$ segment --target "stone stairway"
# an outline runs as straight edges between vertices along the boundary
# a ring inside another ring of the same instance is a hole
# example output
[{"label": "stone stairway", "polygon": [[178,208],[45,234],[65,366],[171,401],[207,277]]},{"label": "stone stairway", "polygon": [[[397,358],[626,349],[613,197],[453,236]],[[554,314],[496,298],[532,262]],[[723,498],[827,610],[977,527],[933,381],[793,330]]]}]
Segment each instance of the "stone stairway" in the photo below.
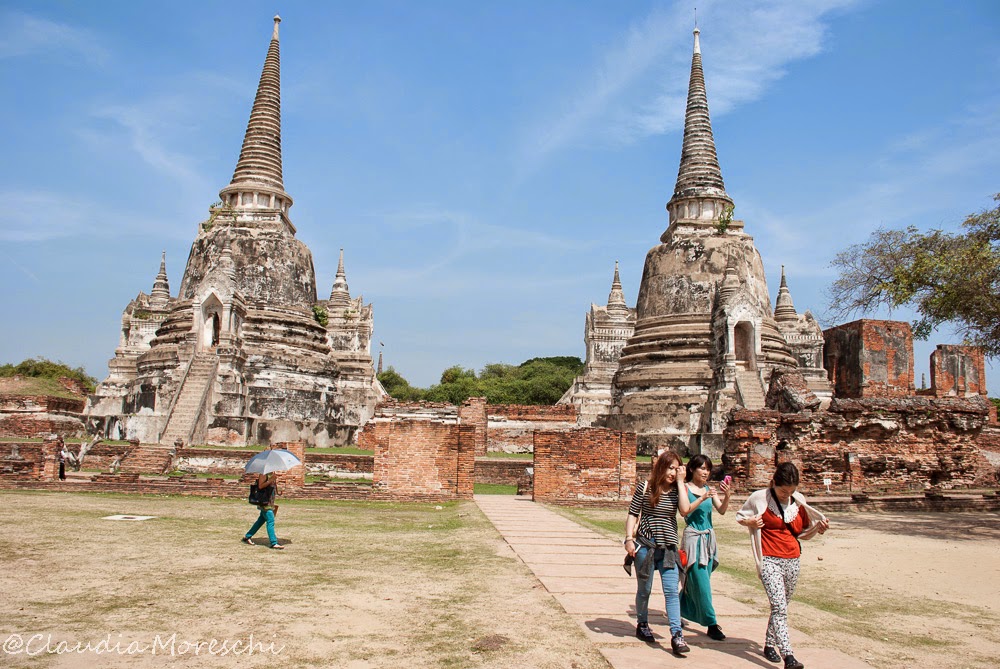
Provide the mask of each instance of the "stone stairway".
[{"label": "stone stairway", "polygon": [[160,444],[171,446],[180,438],[187,444],[191,432],[194,427],[203,403],[206,399],[205,392],[209,384],[213,382],[217,365],[217,357],[210,353],[199,353],[194,358],[175,402],[165,428],[159,439]]},{"label": "stone stairway", "polygon": [[743,406],[748,409],[754,410],[765,408],[765,396],[761,382],[757,372],[755,371],[737,368],[736,377],[737,385]]},{"label": "stone stairway", "polygon": [[173,462],[173,448],[165,446],[143,444],[129,451],[121,463],[121,473],[126,474],[132,473],[141,474],[161,474],[169,471]]}]

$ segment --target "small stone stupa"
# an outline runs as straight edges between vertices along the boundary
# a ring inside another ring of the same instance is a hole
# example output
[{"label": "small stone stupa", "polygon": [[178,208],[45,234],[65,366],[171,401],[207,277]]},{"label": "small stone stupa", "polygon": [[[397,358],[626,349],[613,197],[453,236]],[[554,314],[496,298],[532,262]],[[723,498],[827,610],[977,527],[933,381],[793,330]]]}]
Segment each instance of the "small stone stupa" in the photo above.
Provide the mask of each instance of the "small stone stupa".
[{"label": "small stone stupa", "polygon": [[698,32],[695,28],[693,52],[680,165],[673,196],[667,204],[670,224],[647,255],[637,300],[635,332],[621,353],[613,382],[611,410],[604,423],[611,428],[636,432],[640,452],[649,453],[662,446],[683,452],[721,453],[721,435],[728,411],[738,404],[750,408],[763,408],[766,385],[774,368],[796,368],[796,362],[773,317],[762,260],[742,221],[733,218],[734,204],[725,189],[712,133]]},{"label": "small stone stupa", "polygon": [[136,439],[148,443],[267,444],[294,440],[320,446],[350,443],[382,394],[369,353],[373,323],[372,306],[349,296],[342,255],[329,301],[318,301],[312,254],[298,238],[288,213],[294,201],[283,188],[280,105],[279,17],[275,17],[273,31],[234,176],[197,230],[177,297],[170,298],[163,260],[151,296],[141,294],[124,310],[121,342],[109,367],[110,374],[87,403],[90,429],[106,437]]},{"label": "small stone stupa", "polygon": [[578,409],[578,426],[593,426],[602,416],[607,414],[611,404],[611,386],[621,352],[634,330],[636,315],[635,310],[627,305],[620,280],[617,260],[611,288],[606,307],[592,303],[585,319],[584,341],[586,349],[585,371],[573,381],[558,403],[576,405]]}]

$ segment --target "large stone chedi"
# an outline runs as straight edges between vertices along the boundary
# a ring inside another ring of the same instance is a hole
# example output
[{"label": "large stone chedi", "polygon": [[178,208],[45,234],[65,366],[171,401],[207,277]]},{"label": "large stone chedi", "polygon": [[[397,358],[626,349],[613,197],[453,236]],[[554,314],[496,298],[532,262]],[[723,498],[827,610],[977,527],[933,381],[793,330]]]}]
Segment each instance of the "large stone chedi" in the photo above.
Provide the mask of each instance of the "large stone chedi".
[{"label": "large stone chedi", "polygon": [[621,353],[613,380],[611,412],[606,419],[607,427],[637,432],[640,453],[664,446],[693,452],[719,453],[727,411],[738,404],[749,407],[763,406],[764,390],[774,368],[796,368],[796,360],[773,318],[762,259],[742,221],[733,219],[734,204],[725,189],[712,132],[700,52],[699,32],[696,28],[680,165],[673,196],[667,204],[670,225],[647,255],[637,301],[635,332]]},{"label": "large stone chedi", "polygon": [[[163,263],[151,298],[141,293],[125,310],[120,347],[109,364],[110,374],[90,399],[87,412],[91,429],[105,436],[154,443],[270,443],[298,440],[317,446],[349,443],[355,438],[355,430],[369,418],[380,395],[369,351],[372,331],[372,308],[349,296],[342,256],[329,300],[318,301],[312,254],[296,236],[289,214],[293,201],[284,189],[282,173],[278,22],[277,17],[236,169],[194,240],[177,298],[170,298]],[[145,322],[156,323],[155,333],[136,329]]]}]

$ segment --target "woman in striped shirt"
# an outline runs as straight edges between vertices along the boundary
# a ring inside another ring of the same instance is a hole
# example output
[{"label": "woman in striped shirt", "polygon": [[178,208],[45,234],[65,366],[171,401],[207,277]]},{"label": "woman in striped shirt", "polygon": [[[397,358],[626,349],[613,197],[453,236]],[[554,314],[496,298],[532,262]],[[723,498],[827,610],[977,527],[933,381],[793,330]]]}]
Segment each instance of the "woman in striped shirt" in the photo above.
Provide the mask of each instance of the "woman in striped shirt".
[{"label": "woman in striped shirt", "polygon": [[653,571],[659,572],[665,600],[665,606],[671,630],[671,647],[674,654],[681,655],[690,651],[683,638],[678,589],[679,565],[677,520],[679,481],[683,481],[683,465],[679,456],[671,450],[660,451],[655,460],[650,478],[638,487],[632,498],[627,517],[625,547],[627,551],[635,560],[637,583],[635,606],[637,618],[636,637],[648,642],[655,639],[648,625],[648,603],[652,588]]}]

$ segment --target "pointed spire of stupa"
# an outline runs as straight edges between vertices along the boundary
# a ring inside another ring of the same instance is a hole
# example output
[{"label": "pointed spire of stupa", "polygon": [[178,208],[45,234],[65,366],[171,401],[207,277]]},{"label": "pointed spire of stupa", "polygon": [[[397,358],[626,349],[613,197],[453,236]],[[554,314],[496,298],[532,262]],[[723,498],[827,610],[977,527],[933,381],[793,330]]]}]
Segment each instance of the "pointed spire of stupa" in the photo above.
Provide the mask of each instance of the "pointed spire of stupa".
[{"label": "pointed spire of stupa", "polygon": [[712,223],[725,213],[727,208],[732,206],[732,200],[726,193],[713,136],[704,77],[700,44],[700,30],[695,27],[692,61],[685,117],[685,123],[680,164],[673,195],[667,206],[672,224],[676,219],[688,219],[692,222]]},{"label": "pointed spire of stupa", "polygon": [[240,154],[231,183],[219,193],[221,200],[233,207],[287,209],[293,203],[284,189],[282,171],[280,89],[280,54],[278,34],[278,26],[281,20],[280,16],[274,16],[274,27]]},{"label": "pointed spire of stupa", "polygon": [[380,349],[379,354],[377,366],[377,374],[382,374],[383,372],[383,355],[381,350]]},{"label": "pointed spire of stupa", "polygon": [[616,259],[612,287],[608,299],[607,308],[609,313],[613,312],[628,313],[628,307],[624,297],[619,275],[619,263]]},{"label": "pointed spire of stupa", "polygon": [[165,251],[163,251],[161,257],[159,272],[155,278],[150,297],[150,307],[157,309],[165,308],[170,298],[170,290],[165,265]]},{"label": "pointed spire of stupa", "polygon": [[344,268],[344,252],[341,247],[340,251],[338,267],[332,288],[329,301],[332,306],[341,307],[346,307],[350,301],[350,296],[349,289]]},{"label": "pointed spire of stupa", "polygon": [[782,321],[795,320],[797,315],[790,292],[787,285],[784,265],[781,266],[781,277],[779,289],[774,312],[774,317],[776,321]]}]

